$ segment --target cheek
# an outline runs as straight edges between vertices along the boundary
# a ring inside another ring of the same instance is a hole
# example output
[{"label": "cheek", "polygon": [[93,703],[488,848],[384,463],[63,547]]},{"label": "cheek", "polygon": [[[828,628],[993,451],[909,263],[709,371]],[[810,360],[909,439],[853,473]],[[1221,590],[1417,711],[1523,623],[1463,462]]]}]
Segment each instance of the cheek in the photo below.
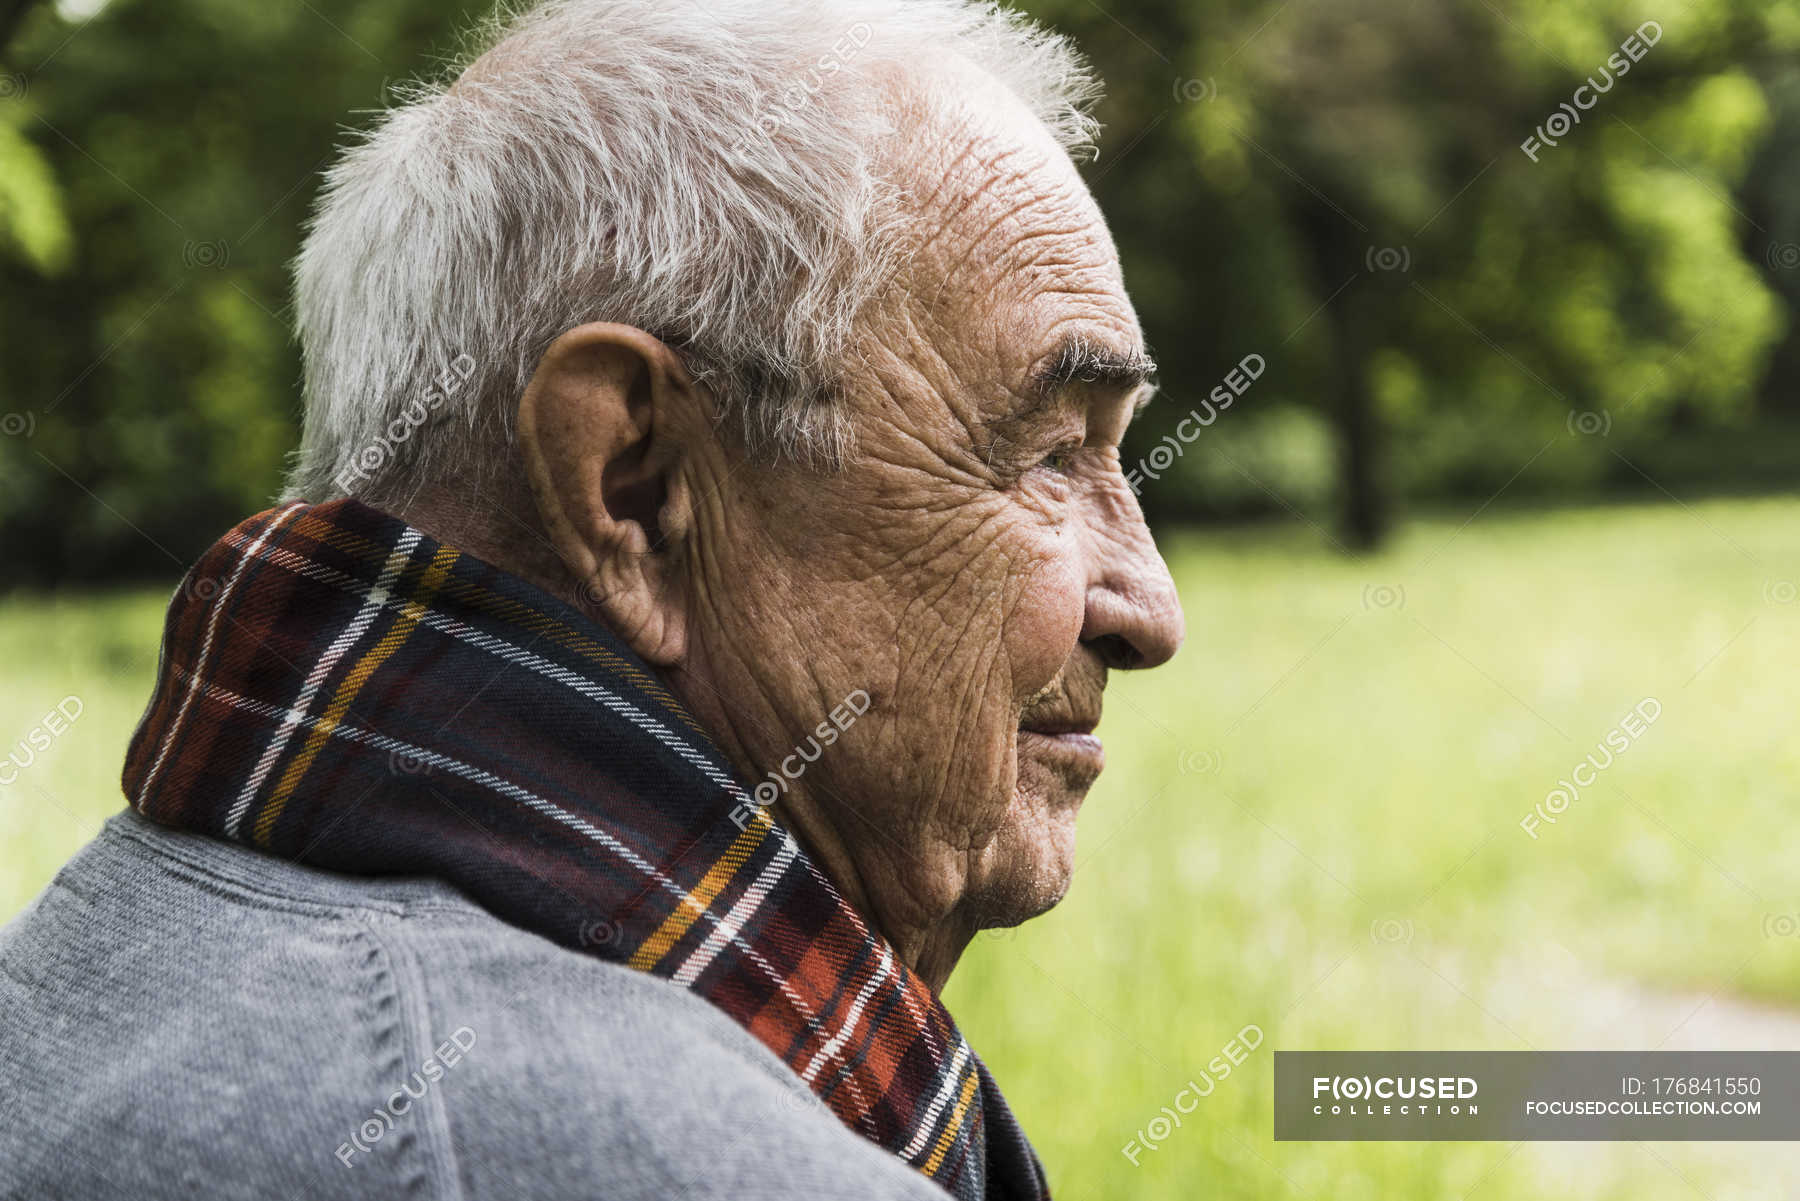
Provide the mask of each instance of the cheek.
[{"label": "cheek", "polygon": [[1085,591],[1081,560],[1073,530],[1048,536],[1049,545],[1038,549],[1033,558],[1033,567],[1011,581],[1017,590],[1004,635],[1020,701],[1048,685],[1065,665],[1078,643],[1083,623]]}]

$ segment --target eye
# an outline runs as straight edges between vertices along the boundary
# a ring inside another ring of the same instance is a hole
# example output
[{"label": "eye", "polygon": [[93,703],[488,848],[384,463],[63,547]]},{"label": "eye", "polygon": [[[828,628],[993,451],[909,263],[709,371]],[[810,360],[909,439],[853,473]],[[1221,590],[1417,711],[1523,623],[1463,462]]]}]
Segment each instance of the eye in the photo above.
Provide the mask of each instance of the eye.
[{"label": "eye", "polygon": [[1066,444],[1056,448],[1039,461],[1038,466],[1061,475],[1067,475],[1073,467],[1079,447],[1074,444]]}]

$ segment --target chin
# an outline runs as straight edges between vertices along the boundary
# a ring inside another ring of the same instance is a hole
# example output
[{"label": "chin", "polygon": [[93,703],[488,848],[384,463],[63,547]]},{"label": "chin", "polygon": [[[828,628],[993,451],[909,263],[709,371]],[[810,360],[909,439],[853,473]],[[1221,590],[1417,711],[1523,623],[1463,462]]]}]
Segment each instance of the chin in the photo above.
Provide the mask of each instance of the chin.
[{"label": "chin", "polygon": [[1062,779],[1032,779],[1036,773],[1028,762],[1022,762],[1009,820],[993,839],[983,857],[982,883],[969,900],[982,928],[1011,927],[1047,912],[1063,899],[1072,883],[1076,840],[1076,817],[1087,786],[1072,787]]}]

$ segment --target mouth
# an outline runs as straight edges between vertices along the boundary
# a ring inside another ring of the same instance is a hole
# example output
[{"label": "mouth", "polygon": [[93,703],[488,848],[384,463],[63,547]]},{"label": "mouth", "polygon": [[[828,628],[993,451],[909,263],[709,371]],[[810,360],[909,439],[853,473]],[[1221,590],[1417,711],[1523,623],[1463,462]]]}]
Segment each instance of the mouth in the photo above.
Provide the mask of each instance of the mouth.
[{"label": "mouth", "polygon": [[1070,778],[1082,778],[1089,783],[1099,775],[1104,765],[1103,743],[1093,732],[1098,719],[1076,718],[1022,722],[1019,731],[1019,747],[1021,751],[1061,769]]},{"label": "mouth", "polygon": [[1067,735],[1078,735],[1091,736],[1098,723],[1098,718],[1082,717],[1028,719],[1020,723],[1020,732],[1052,737],[1059,737]]},{"label": "mouth", "polygon": [[1018,726],[1017,746],[1020,757],[1027,756],[1059,777],[1078,794],[1095,781],[1104,766],[1103,744],[1094,732],[1099,722],[1107,669],[1091,654],[1077,653],[1059,677],[1025,703]]}]

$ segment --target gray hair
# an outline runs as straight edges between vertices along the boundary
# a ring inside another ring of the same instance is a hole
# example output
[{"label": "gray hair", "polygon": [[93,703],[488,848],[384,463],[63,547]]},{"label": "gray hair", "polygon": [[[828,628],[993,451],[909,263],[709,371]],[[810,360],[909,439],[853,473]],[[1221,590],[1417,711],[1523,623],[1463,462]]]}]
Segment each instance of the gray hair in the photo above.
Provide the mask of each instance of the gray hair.
[{"label": "gray hair", "polygon": [[306,423],[287,494],[317,501],[348,492],[381,502],[407,496],[429,481],[482,485],[511,449],[515,406],[544,351],[563,331],[593,320],[631,324],[664,339],[712,396],[718,416],[754,455],[834,466],[849,452],[851,427],[836,394],[855,319],[895,267],[904,241],[895,164],[895,91],[952,61],[976,68],[1017,97],[1073,156],[1091,150],[1096,84],[1069,42],[996,5],[968,0],[553,0],[492,23],[473,62],[454,79],[416,87],[331,168],[295,270],[298,327],[305,363]]}]

